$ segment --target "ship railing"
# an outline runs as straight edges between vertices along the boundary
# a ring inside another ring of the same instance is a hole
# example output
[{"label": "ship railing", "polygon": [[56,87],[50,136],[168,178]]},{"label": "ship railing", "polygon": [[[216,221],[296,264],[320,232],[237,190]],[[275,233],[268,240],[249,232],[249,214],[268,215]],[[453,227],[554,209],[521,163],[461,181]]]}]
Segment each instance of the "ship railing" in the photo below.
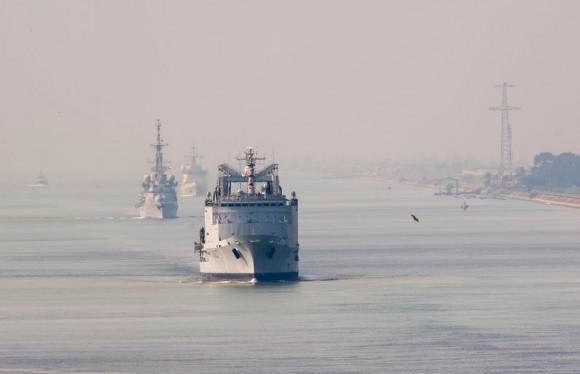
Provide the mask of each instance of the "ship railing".
[{"label": "ship railing", "polygon": [[205,201],[205,205],[208,206],[236,207],[251,207],[274,206],[288,206],[297,205],[297,200],[275,199],[251,200],[226,200],[222,199],[218,200],[213,200],[209,199]]},{"label": "ship railing", "polygon": [[256,201],[262,201],[266,200],[271,201],[285,201],[286,199],[285,195],[276,195],[256,194],[252,195],[246,194],[239,194],[235,195],[231,195],[221,196],[219,198],[220,201],[249,201],[247,202]]}]

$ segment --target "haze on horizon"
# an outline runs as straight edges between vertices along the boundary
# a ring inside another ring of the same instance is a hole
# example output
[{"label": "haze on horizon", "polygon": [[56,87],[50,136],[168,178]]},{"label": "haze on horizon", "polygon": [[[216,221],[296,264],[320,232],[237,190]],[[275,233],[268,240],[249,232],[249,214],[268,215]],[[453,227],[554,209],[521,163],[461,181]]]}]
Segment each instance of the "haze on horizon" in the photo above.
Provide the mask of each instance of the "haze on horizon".
[{"label": "haze on horizon", "polygon": [[488,107],[501,105],[501,90],[493,86],[505,81],[517,85],[509,93],[509,104],[523,108],[512,114],[514,166],[530,163],[534,155],[543,151],[580,153],[580,1],[517,0],[485,1],[420,0],[368,1],[152,1],[22,1],[0,0],[0,119],[2,138],[0,173],[4,175],[32,178],[41,167],[49,174],[75,175],[146,174],[158,117],[163,122],[162,136],[169,145],[165,156],[178,168],[193,145],[205,156],[210,171],[219,163],[232,160],[249,145],[282,163],[304,158],[323,159],[391,160],[424,158],[477,160],[486,163],[499,163],[500,112],[490,112]]}]

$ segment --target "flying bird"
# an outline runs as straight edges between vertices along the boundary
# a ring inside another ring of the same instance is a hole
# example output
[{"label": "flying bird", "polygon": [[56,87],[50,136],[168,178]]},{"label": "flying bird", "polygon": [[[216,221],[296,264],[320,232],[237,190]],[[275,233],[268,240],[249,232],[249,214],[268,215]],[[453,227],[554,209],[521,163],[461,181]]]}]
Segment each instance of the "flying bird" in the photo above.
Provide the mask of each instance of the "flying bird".
[{"label": "flying bird", "polygon": [[411,214],[412,219],[416,222],[419,222],[419,219],[413,214]]}]

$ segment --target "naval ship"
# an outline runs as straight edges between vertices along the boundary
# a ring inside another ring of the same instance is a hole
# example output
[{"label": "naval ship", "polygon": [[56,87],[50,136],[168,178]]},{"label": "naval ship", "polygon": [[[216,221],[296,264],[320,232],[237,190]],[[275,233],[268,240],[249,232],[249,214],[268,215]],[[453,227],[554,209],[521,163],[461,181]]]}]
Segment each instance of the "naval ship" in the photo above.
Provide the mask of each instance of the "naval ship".
[{"label": "naval ship", "polygon": [[195,243],[195,249],[199,254],[201,279],[207,281],[222,280],[255,281],[298,280],[299,270],[298,215],[298,200],[294,191],[289,200],[283,195],[278,176],[278,164],[273,163],[257,171],[256,162],[266,158],[258,158],[253,147],[248,147],[245,152],[245,157],[237,159],[246,163],[242,173],[227,164],[218,165],[219,175],[216,188],[213,193],[208,192],[205,202],[204,227],[200,228],[199,237],[200,241]]},{"label": "naval ship", "polygon": [[37,177],[34,183],[29,186],[31,187],[44,187],[49,185],[48,181],[43,173],[42,168],[40,172],[40,173]]},{"label": "naval ship", "polygon": [[202,162],[202,158],[193,147],[192,151],[192,155],[188,164],[181,167],[182,175],[180,190],[181,196],[196,196],[203,195],[207,192],[206,181],[207,172],[205,167]]},{"label": "naval ship", "polygon": [[144,176],[144,180],[142,184],[143,190],[140,195],[140,200],[136,207],[138,207],[140,212],[140,216],[144,218],[173,218],[177,217],[177,211],[178,207],[177,202],[176,189],[177,183],[174,175],[166,174],[167,168],[163,163],[163,148],[167,146],[163,141],[160,134],[161,123],[157,120],[157,143],[150,145],[156,149],[155,165],[151,169],[152,173]]}]

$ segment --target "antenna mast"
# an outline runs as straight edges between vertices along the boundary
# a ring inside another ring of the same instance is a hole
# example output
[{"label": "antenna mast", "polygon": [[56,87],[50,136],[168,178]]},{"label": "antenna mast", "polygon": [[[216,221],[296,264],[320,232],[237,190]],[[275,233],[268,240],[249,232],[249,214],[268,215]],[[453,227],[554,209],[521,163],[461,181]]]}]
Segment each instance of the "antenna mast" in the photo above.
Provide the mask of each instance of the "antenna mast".
[{"label": "antenna mast", "polygon": [[248,191],[247,191],[249,195],[254,195],[255,193],[254,177],[255,173],[255,169],[256,161],[261,160],[265,160],[265,157],[257,157],[257,153],[255,151],[253,147],[247,147],[245,153],[245,157],[242,158],[238,157],[237,160],[246,161],[245,169],[242,175],[248,178],[247,187]]},{"label": "antenna mast", "polygon": [[498,179],[501,183],[504,179],[511,180],[513,176],[512,153],[511,142],[512,144],[512,132],[511,125],[509,122],[509,110],[520,110],[520,107],[508,106],[507,97],[507,87],[515,87],[515,85],[504,82],[495,86],[498,88],[502,88],[502,106],[490,107],[491,111],[502,111],[501,134],[501,145],[500,164],[498,174]]},{"label": "antenna mast", "polygon": [[163,153],[162,151],[163,147],[167,146],[168,144],[163,143],[160,133],[161,124],[159,118],[156,125],[157,129],[157,140],[156,144],[151,144],[152,147],[155,147],[156,151],[155,166],[152,170],[153,171],[160,175],[164,173],[165,169],[163,165]]}]

